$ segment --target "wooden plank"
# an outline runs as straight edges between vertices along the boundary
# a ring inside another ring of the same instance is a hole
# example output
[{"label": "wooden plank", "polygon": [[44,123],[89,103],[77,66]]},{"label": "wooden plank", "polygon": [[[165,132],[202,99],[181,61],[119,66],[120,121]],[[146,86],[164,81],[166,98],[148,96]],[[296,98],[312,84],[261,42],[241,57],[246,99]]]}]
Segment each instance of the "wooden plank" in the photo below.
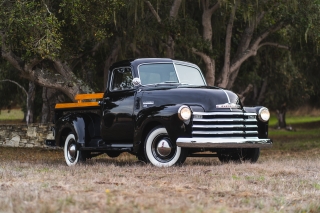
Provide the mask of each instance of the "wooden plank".
[{"label": "wooden plank", "polygon": [[83,102],[79,103],[59,103],[55,105],[55,109],[70,108],[86,107],[99,106],[98,102]]},{"label": "wooden plank", "polygon": [[80,100],[95,99],[101,99],[103,98],[103,94],[105,93],[96,93],[92,94],[78,94],[75,96],[75,100]]}]

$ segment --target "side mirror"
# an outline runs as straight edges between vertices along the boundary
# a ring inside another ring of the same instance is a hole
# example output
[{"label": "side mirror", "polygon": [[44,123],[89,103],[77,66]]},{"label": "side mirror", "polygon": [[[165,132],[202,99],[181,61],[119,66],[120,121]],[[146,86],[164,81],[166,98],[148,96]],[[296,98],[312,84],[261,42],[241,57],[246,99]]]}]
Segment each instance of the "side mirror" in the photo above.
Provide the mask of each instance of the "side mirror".
[{"label": "side mirror", "polygon": [[135,78],[132,80],[132,84],[136,87],[141,86],[141,82],[140,78]]}]

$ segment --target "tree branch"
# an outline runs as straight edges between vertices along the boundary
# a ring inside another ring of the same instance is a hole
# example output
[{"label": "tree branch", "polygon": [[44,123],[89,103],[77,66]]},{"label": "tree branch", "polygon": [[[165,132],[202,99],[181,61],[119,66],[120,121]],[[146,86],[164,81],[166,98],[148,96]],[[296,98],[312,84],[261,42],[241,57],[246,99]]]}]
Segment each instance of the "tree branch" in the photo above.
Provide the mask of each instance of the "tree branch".
[{"label": "tree branch", "polygon": [[216,10],[220,8],[220,5],[219,0],[218,2],[213,5],[215,6],[212,6],[209,10],[209,11],[212,15]]},{"label": "tree branch", "polygon": [[49,9],[46,3],[43,1],[44,6],[45,5],[47,11],[51,16],[52,14]]},{"label": "tree branch", "polygon": [[272,26],[263,33],[258,36],[256,40],[255,40],[251,46],[254,47],[258,47],[258,46],[262,40],[263,40],[270,34],[277,31],[286,25],[285,24],[283,21],[281,21]]},{"label": "tree branch", "polygon": [[278,22],[278,23],[272,26],[263,33],[258,36],[250,46],[249,49],[246,50],[240,55],[238,60],[231,64],[230,71],[231,73],[235,71],[240,67],[242,63],[248,59],[248,58],[257,54],[257,51],[262,40],[263,40],[269,35],[272,33],[277,31],[282,28],[286,25],[284,22]]},{"label": "tree branch", "polygon": [[0,82],[10,82],[15,84],[23,90],[23,91],[27,96],[28,98],[28,93],[24,87],[22,86],[17,82],[12,80],[6,79],[2,80],[0,80]]},{"label": "tree branch", "polygon": [[251,84],[249,84],[245,90],[240,94],[239,93],[239,97],[242,104],[245,100],[245,99],[249,93],[253,90],[253,85]]},{"label": "tree branch", "polygon": [[178,13],[182,0],[174,0],[174,2],[171,8],[170,13],[170,17],[174,19],[176,19],[176,18],[178,14]]},{"label": "tree branch", "polygon": [[155,17],[159,24],[160,22],[161,24],[161,19],[159,15],[156,11],[153,6],[150,2],[150,1],[145,0],[144,2],[147,4],[152,13]]},{"label": "tree branch", "polygon": [[206,80],[208,85],[210,86],[214,86],[215,80],[215,60],[211,58],[211,57],[204,53],[197,50],[198,49],[192,48],[192,52],[197,55],[201,57],[204,62],[206,66],[206,70],[205,77]]},{"label": "tree branch", "polygon": [[263,46],[273,46],[279,48],[290,50],[290,47],[285,45],[277,44],[279,43],[269,42],[265,42],[261,44],[258,46],[258,49]]}]

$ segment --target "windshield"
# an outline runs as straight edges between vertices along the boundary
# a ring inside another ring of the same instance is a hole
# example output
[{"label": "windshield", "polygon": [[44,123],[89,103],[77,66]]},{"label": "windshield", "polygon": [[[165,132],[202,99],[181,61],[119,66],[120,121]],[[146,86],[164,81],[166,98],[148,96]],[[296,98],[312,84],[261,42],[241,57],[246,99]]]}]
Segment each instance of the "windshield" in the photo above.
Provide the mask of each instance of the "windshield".
[{"label": "windshield", "polygon": [[204,86],[205,84],[204,80],[200,72],[202,72],[201,71],[193,67],[184,65],[177,64],[175,65],[180,81],[180,83],[184,84],[195,85]]},{"label": "windshield", "polygon": [[144,64],[139,67],[139,72],[141,83],[142,85],[153,84],[170,82],[171,83],[178,83],[178,80],[173,64],[164,64],[158,63],[160,64]]},{"label": "windshield", "polygon": [[142,85],[154,84],[171,83],[178,83],[192,85],[197,85],[201,86],[205,85],[204,80],[199,70],[193,67],[184,65],[178,64],[168,63],[157,63],[153,64],[143,64],[139,66],[139,74]]}]

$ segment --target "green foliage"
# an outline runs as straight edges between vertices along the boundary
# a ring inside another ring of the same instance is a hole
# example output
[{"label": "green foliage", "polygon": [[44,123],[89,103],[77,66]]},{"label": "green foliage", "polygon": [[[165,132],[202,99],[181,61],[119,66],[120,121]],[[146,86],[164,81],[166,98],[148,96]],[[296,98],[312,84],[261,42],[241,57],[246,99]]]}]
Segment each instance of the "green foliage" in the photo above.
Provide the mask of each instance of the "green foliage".
[{"label": "green foliage", "polygon": [[[11,50],[25,62],[33,58],[45,58],[39,67],[54,70],[51,60],[57,58],[68,63],[74,73],[97,91],[102,87],[102,77],[106,59],[114,48],[114,42],[117,38],[121,38],[121,48],[117,60],[140,57],[166,57],[166,43],[169,36],[175,40],[175,58],[197,63],[204,71],[205,67],[202,60],[191,52],[191,48],[195,48],[215,59],[216,67],[216,79],[223,65],[224,59],[226,29],[230,13],[236,2],[239,3],[236,12],[236,18],[234,22],[232,39],[231,56],[235,55],[240,44],[242,35],[247,25],[256,25],[257,16],[263,11],[267,12],[264,17],[253,32],[253,38],[268,30],[277,23],[283,22],[285,27],[268,37],[266,41],[287,45],[291,47],[291,52],[267,46],[259,49],[257,56],[248,60],[242,65],[238,79],[235,84],[234,89],[239,93],[250,83],[255,84],[259,91],[264,80],[268,78],[269,86],[263,104],[276,108],[280,104],[285,102],[291,106],[296,106],[306,101],[310,97],[317,97],[320,84],[317,69],[319,62],[318,53],[320,29],[318,24],[320,20],[320,0],[271,0],[267,1],[255,0],[219,0],[221,7],[212,15],[213,39],[212,44],[202,38],[202,1],[183,0],[177,18],[173,20],[169,15],[173,1],[149,0],[161,19],[160,24],[144,0],[93,0],[89,1],[75,0],[21,0],[17,1],[1,0],[0,15],[0,30],[5,36],[5,44],[0,44],[2,48]],[[212,6],[218,1],[209,1]],[[253,98],[250,103],[255,104]]]},{"label": "green foliage", "polygon": [[61,48],[62,38],[60,31],[61,23],[54,14],[50,12],[47,6],[41,1],[4,1],[0,11],[1,20],[0,25],[1,30],[5,31],[6,35],[6,44],[11,49],[21,54],[25,58],[33,57],[34,55],[38,55],[42,57],[57,57]]}]

